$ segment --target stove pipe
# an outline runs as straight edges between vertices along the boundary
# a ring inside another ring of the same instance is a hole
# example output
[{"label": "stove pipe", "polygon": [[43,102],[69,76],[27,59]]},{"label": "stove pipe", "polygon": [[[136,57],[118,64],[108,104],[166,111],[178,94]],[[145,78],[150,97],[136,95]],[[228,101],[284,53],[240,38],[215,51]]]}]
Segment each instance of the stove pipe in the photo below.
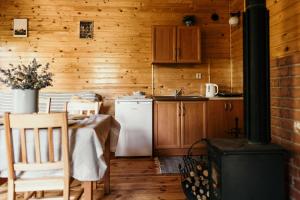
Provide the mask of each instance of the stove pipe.
[{"label": "stove pipe", "polygon": [[244,41],[244,88],[245,132],[250,143],[266,144],[270,143],[271,138],[270,125],[270,77],[269,73],[270,69],[269,58],[269,12],[267,9],[265,0],[246,0],[246,10],[244,13],[244,29],[243,33]]}]

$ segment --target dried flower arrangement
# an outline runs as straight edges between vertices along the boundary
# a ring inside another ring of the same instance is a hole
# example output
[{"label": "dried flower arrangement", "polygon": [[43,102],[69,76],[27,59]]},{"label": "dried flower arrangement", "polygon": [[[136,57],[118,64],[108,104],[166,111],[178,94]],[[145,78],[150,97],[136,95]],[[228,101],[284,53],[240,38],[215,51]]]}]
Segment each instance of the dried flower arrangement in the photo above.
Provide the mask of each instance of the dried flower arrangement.
[{"label": "dried flower arrangement", "polygon": [[0,82],[4,83],[7,86],[12,88],[13,89],[34,89],[38,90],[44,88],[48,86],[52,86],[52,81],[53,74],[49,72],[48,73],[49,67],[49,63],[47,63],[43,68],[42,65],[37,63],[36,59],[35,59],[27,66],[23,65],[19,65],[15,67],[11,64],[10,63],[11,68],[9,69],[4,69],[0,68]]}]

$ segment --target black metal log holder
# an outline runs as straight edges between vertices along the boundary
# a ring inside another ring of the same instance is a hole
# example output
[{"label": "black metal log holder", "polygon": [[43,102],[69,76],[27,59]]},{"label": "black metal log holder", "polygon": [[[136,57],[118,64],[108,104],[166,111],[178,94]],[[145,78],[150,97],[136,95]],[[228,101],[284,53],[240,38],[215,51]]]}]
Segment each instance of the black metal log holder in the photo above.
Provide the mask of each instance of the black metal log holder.
[{"label": "black metal log holder", "polygon": [[200,140],[196,142],[189,148],[187,155],[183,156],[183,165],[179,164],[179,166],[178,166],[181,176],[181,182],[182,188],[188,200],[209,200],[209,183],[208,176],[209,178],[208,169],[208,163],[207,156],[201,155],[203,156],[197,156],[197,159],[192,157],[192,152],[194,148],[195,145],[203,141],[204,140]]}]

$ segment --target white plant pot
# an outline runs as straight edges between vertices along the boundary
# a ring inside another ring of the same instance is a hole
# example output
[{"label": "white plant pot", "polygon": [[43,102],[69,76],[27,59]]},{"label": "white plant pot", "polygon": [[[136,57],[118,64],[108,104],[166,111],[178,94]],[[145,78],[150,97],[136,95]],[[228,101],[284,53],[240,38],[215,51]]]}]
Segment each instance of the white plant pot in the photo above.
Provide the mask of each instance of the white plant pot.
[{"label": "white plant pot", "polygon": [[33,113],[38,111],[38,90],[26,89],[25,90],[19,89],[13,89],[13,112],[16,113]]}]

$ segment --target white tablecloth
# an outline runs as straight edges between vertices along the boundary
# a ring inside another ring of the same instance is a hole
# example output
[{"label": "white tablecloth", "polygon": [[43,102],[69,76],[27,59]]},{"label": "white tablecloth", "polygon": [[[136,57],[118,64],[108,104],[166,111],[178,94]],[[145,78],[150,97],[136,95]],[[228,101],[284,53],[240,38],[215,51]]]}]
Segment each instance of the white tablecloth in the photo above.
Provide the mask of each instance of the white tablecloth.
[{"label": "white tablecloth", "polygon": [[[75,124],[69,127],[69,136],[71,164],[71,176],[80,181],[96,181],[102,178],[107,168],[103,155],[105,146],[105,142],[110,132],[112,140],[111,145],[113,150],[115,148],[120,128],[119,124],[109,115],[94,115],[89,118],[79,121]],[[3,125],[0,129],[0,177],[7,177],[7,166],[6,147],[4,130]],[[43,130],[40,130],[41,145],[41,161],[47,161],[48,150],[47,143],[47,129]],[[54,151],[54,159],[59,160],[61,156],[60,149],[60,129],[53,129]],[[27,152],[28,162],[33,161],[34,159],[34,143],[33,134],[28,133],[27,138]],[[13,135],[15,158],[16,161],[20,161],[20,142],[18,130],[13,130]],[[54,171],[42,172],[43,175],[60,175],[61,172]],[[22,176],[23,177],[35,177],[40,176],[36,173],[35,175],[29,173]]]}]

